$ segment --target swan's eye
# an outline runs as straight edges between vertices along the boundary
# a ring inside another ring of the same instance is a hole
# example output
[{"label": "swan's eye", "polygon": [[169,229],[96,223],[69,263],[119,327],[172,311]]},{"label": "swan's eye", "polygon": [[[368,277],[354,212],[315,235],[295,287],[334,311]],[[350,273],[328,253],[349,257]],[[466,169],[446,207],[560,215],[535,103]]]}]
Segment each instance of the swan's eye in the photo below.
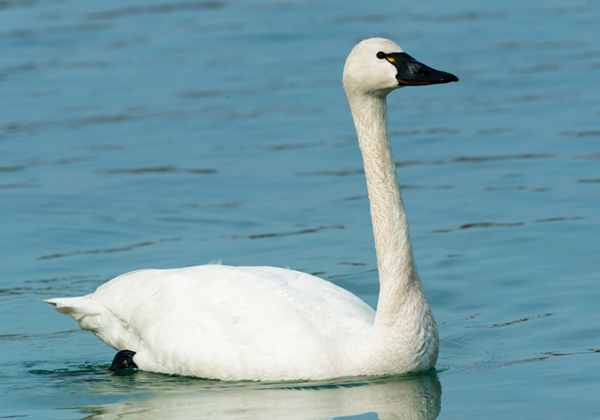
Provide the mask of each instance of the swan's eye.
[{"label": "swan's eye", "polygon": [[387,56],[386,55],[385,53],[380,51],[376,55],[378,59],[383,59]]}]

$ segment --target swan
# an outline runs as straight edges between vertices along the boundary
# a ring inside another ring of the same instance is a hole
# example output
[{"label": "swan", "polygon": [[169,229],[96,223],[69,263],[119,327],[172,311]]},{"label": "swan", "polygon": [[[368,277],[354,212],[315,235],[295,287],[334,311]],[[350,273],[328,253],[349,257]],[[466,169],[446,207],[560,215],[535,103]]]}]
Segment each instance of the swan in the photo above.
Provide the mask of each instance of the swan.
[{"label": "swan", "polygon": [[234,267],[219,265],[207,265],[165,270],[148,269],[131,272],[112,279],[90,294],[81,297],[48,299],[58,312],[69,315],[77,321],[81,329],[90,331],[117,352],[110,370],[132,367],[154,372],[232,381],[322,380],[342,377],[394,375],[428,370],[434,368],[438,355],[438,334],[436,324],[421,283],[413,255],[407,218],[402,199],[387,129],[386,97],[392,91],[401,87],[440,84],[459,80],[455,75],[433,69],[417,61],[389,39],[371,38],[358,43],[349,54],[343,72],[343,83],[353,117],[364,162],[379,274],[380,293],[376,312],[355,295],[323,279],[301,272],[276,267]]}]

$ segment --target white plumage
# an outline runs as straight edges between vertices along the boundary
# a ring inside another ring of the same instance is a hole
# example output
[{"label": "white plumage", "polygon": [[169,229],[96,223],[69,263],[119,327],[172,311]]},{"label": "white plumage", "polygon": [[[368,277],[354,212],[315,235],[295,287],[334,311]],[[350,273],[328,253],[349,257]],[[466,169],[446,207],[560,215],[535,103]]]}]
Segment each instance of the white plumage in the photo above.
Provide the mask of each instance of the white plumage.
[{"label": "white plumage", "polygon": [[142,369],[158,372],[232,380],[251,379],[275,380],[301,376],[312,367],[318,367],[314,374],[323,377],[339,376],[334,373],[339,350],[343,350],[359,335],[366,339],[371,329],[376,312],[352,294],[330,283],[305,273],[273,267],[235,267],[208,265],[174,270],[143,270],[123,275],[98,288],[93,294],[77,298],[52,300],[58,311],[76,317],[82,329],[93,331],[103,342],[118,350],[129,349],[137,352],[135,362]]},{"label": "white plumage", "polygon": [[270,267],[234,267],[210,265],[168,270],[140,270],[120,276],[99,287],[94,293],[82,297],[49,299],[59,312],[73,316],[82,329],[91,331],[112,348],[135,351],[134,362],[141,370],[227,380],[263,380],[323,379],[347,376],[396,374],[431,369],[436,363],[438,351],[438,337],[435,322],[421,285],[412,253],[408,228],[387,132],[386,97],[389,92],[408,83],[431,84],[457,80],[454,76],[423,81],[412,73],[404,74],[398,63],[405,55],[394,42],[374,37],[355,46],[348,59],[344,71],[344,85],[351,107],[364,160],[374,231],[381,288],[377,313],[359,298],[342,288],[314,276],[292,270]]}]

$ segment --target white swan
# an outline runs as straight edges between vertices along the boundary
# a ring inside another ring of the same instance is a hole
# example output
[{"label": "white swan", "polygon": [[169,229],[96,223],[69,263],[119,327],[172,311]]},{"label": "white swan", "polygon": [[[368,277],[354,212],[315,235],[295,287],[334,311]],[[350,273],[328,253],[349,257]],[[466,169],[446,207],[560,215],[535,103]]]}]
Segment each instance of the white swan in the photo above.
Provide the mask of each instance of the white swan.
[{"label": "white swan", "polygon": [[305,273],[273,267],[234,267],[211,265],[165,270],[140,270],[120,276],[99,287],[94,293],[82,297],[48,299],[58,311],[74,318],[82,329],[91,331],[108,345],[118,350],[112,369],[133,366],[149,371],[227,380],[253,380],[266,381],[303,379],[312,380],[361,375],[387,375],[428,370],[434,367],[438,354],[438,334],[434,318],[421,285],[413,255],[408,227],[387,130],[386,95],[395,89],[408,85],[424,85],[446,83],[459,80],[453,75],[432,69],[416,61],[389,39],[374,38],[360,42],[351,52],[344,67],[343,82],[353,116],[364,161],[379,270],[380,292],[377,312],[353,294],[329,282]]}]

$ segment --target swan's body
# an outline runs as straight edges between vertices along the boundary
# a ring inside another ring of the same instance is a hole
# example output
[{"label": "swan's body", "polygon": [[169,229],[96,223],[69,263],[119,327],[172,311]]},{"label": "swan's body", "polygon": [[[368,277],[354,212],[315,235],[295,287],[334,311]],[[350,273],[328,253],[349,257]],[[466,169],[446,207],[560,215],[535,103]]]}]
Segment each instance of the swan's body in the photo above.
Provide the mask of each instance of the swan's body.
[{"label": "swan's body", "polygon": [[438,336],[435,321],[423,291],[412,252],[408,227],[387,132],[386,97],[389,92],[404,85],[445,83],[457,80],[455,76],[428,68],[407,55],[392,41],[376,38],[360,42],[348,57],[344,71],[344,85],[354,118],[364,162],[370,201],[381,286],[377,313],[355,295],[317,277],[296,271],[270,267],[232,267],[212,265],[169,270],[141,270],[118,277],[98,288],[93,294],[76,298],[49,299],[59,312],[72,316],[84,330],[90,330],[112,348],[136,352],[133,361],[142,370],[226,380],[273,380],[318,379],[363,375],[387,375],[427,370],[434,367],[438,353]]}]

